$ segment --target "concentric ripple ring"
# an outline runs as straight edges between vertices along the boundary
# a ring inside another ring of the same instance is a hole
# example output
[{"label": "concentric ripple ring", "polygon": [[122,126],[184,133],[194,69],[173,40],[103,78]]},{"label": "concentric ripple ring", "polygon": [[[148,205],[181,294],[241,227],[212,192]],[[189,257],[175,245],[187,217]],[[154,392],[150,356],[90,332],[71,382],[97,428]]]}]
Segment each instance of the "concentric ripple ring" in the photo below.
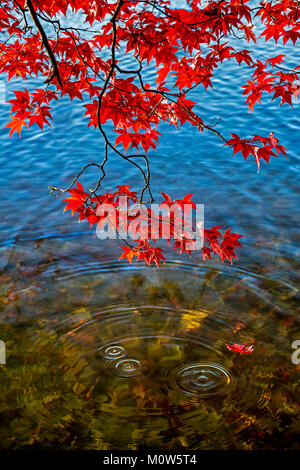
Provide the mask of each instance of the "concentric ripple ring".
[{"label": "concentric ripple ring", "polygon": [[127,352],[123,346],[115,344],[110,344],[112,345],[105,345],[98,349],[105,359],[112,360],[120,359],[121,358],[126,356]]},{"label": "concentric ripple ring", "polygon": [[111,368],[111,369],[114,374],[119,376],[128,378],[135,377],[143,375],[146,370],[146,367],[142,360],[141,360],[137,358],[127,358],[114,362]]}]

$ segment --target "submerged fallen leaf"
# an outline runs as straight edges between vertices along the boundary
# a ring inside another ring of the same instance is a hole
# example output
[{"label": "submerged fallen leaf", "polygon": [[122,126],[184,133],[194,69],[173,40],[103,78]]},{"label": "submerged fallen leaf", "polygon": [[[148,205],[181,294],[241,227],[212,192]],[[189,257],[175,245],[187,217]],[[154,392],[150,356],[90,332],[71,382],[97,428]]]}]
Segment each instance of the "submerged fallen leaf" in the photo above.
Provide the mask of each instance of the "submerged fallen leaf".
[{"label": "submerged fallen leaf", "polygon": [[237,352],[241,354],[248,354],[253,352],[254,345],[248,346],[243,345],[245,344],[240,345],[235,343],[232,345],[226,344],[226,347],[231,351]]}]

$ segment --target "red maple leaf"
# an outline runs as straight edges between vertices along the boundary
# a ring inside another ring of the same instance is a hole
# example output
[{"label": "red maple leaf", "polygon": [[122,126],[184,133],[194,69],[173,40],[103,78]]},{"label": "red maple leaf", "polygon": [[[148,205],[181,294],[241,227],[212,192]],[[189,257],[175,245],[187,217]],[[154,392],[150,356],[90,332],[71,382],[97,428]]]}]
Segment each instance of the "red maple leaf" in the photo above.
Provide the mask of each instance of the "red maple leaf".
[{"label": "red maple leaf", "polygon": [[21,130],[23,126],[28,126],[25,120],[11,115],[11,121],[3,127],[6,128],[11,128],[10,131],[10,137],[14,132],[18,132],[18,133],[21,138]]},{"label": "red maple leaf", "polygon": [[86,200],[90,198],[90,195],[84,191],[82,186],[79,182],[76,183],[78,188],[74,188],[67,191],[73,195],[63,200],[64,202],[68,202],[64,209],[64,212],[70,209],[73,216],[74,212],[80,212]]},{"label": "red maple leaf", "polygon": [[253,352],[254,345],[248,346],[243,345],[245,344],[237,344],[235,343],[231,345],[227,344],[226,343],[226,347],[231,351],[237,352],[241,354],[249,354]]},{"label": "red maple leaf", "polygon": [[137,257],[141,254],[140,253],[138,249],[127,246],[121,246],[120,248],[125,252],[120,256],[119,260],[125,259],[126,258],[129,262],[131,265],[134,256],[138,256]]}]

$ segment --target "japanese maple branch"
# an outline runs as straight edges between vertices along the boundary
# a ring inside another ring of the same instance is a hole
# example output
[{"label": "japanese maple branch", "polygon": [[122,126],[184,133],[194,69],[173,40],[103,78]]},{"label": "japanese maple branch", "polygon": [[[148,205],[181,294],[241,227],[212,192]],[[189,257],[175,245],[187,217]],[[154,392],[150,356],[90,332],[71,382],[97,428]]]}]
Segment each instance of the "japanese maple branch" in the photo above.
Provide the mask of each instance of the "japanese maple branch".
[{"label": "japanese maple branch", "polygon": [[63,189],[52,186],[49,186],[50,192],[50,193],[54,193],[52,192],[57,191],[61,193],[64,193],[70,190],[75,183],[79,178],[85,171],[88,168],[92,166],[94,166],[98,167],[102,172],[103,170],[99,164],[95,163],[91,163],[86,165],[77,173],[77,174],[71,183],[67,188]]},{"label": "japanese maple branch", "polygon": [[42,44],[46,49],[53,68],[53,75],[48,79],[48,83],[52,81],[55,76],[57,80],[57,81],[62,89],[64,87],[63,86],[58,66],[55,57],[48,41],[48,40],[47,36],[43,28],[35,11],[32,3],[31,0],[26,0],[26,5],[30,13],[32,19],[39,32],[41,38]]},{"label": "japanese maple branch", "polygon": [[[116,19],[122,5],[123,0],[121,0],[119,3],[111,20],[113,27],[113,39],[111,49],[112,60],[109,73],[104,82],[103,88],[98,98],[98,110],[97,114],[98,118],[98,126],[105,140],[105,153],[104,158],[101,164],[91,164],[84,167],[76,176],[69,187],[65,189],[62,189],[51,186],[49,187],[51,191],[59,191],[63,193],[69,190],[87,168],[92,165],[98,166],[102,173],[102,175],[99,179],[94,189],[90,189],[90,194],[95,194],[99,188],[103,179],[106,176],[104,167],[108,159],[108,146],[121,157],[137,167],[141,172],[145,181],[145,185],[141,193],[141,199],[146,189],[148,188],[151,198],[151,203],[153,200],[149,186],[150,182],[150,170],[148,161],[146,155],[134,155],[126,156],[117,150],[110,142],[101,124],[100,120],[102,99],[109,84],[115,68],[116,66],[115,54],[116,42],[116,27],[115,25]],[[85,61],[79,50],[75,40],[71,34],[66,31],[69,36],[72,40],[75,46],[78,55],[83,64],[87,67],[91,68],[93,72],[97,75],[99,79],[103,80],[101,76]],[[146,174],[144,171],[139,165],[131,160],[130,158],[141,157],[145,159],[146,167]],[[62,29],[66,28],[59,28]]]},{"label": "japanese maple branch", "polygon": [[[17,7],[17,9],[21,12],[25,25],[23,29],[24,33],[25,33],[33,28],[32,27],[28,25],[27,17],[26,16],[26,12],[27,10],[21,7],[21,5],[17,2],[19,1],[13,0],[13,2]],[[22,21],[21,19],[20,23]]]},{"label": "japanese maple branch", "polygon": [[[142,202],[144,193],[147,188],[150,196],[150,202],[153,202],[153,198],[150,187],[150,172],[149,163],[146,155],[142,155],[145,161],[146,167],[146,172],[142,169],[140,165],[133,161],[132,161],[130,156],[126,156],[120,152],[112,145],[103,129],[101,122],[101,112],[102,100],[105,93],[115,70],[116,66],[115,49],[116,51],[117,35],[116,24],[117,18],[123,4],[123,0],[118,0],[118,2],[113,15],[110,21],[112,25],[113,33],[112,33],[111,56],[111,64],[109,72],[107,76],[103,87],[99,95],[98,100],[97,118],[98,124],[99,129],[105,140],[106,148],[108,146],[116,153],[124,159],[128,161],[139,169],[143,176],[144,177],[145,185],[142,189],[140,197],[140,202]],[[101,179],[99,183],[100,186]]]}]

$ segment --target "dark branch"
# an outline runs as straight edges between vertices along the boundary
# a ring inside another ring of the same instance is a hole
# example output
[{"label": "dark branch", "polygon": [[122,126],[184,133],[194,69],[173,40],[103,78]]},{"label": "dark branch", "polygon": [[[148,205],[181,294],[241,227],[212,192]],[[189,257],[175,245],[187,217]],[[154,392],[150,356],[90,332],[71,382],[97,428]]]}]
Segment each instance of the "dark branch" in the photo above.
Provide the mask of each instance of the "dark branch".
[{"label": "dark branch", "polygon": [[53,69],[53,74],[48,80],[49,84],[53,79],[55,76],[57,80],[57,81],[62,89],[63,87],[62,81],[61,79],[59,70],[55,57],[48,41],[47,35],[46,34],[41,24],[32,4],[31,0],[26,0],[26,4],[29,11],[32,19],[39,32],[41,38],[42,44],[45,47],[52,65]]}]

